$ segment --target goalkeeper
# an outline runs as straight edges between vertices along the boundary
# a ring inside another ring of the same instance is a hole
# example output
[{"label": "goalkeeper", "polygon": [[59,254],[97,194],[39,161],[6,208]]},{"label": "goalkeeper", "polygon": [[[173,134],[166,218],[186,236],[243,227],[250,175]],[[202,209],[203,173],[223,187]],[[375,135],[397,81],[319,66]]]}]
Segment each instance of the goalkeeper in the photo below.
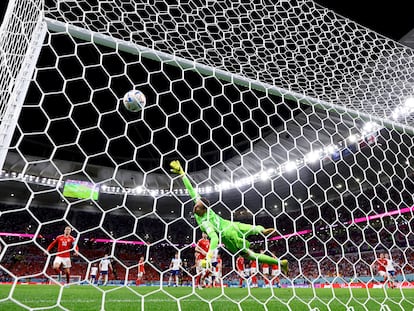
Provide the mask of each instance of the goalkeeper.
[{"label": "goalkeeper", "polygon": [[196,192],[178,160],[170,162],[171,171],[181,176],[183,182],[195,204],[193,211],[196,221],[202,231],[207,233],[210,239],[210,247],[206,259],[206,265],[209,266],[218,246],[219,240],[218,234],[221,234],[221,241],[230,252],[234,254],[238,252],[244,257],[250,260],[258,260],[259,262],[274,265],[280,265],[282,272],[287,276],[288,270],[288,260],[279,260],[273,257],[263,254],[256,253],[250,250],[250,242],[246,240],[247,236],[259,234],[268,235],[276,231],[272,228],[266,229],[262,226],[257,226],[226,220],[216,214],[213,210],[209,208],[210,204],[208,200],[199,196]]}]

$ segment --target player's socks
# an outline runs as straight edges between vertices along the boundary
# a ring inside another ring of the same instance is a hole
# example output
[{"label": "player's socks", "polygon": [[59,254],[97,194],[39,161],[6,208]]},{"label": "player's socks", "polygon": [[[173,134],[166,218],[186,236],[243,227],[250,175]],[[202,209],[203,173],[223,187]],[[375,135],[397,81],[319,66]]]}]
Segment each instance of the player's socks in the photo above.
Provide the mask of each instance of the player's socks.
[{"label": "player's socks", "polygon": [[59,269],[54,269],[54,270],[57,275],[57,281],[60,282],[61,282],[61,270]]},{"label": "player's socks", "polygon": [[263,254],[259,254],[252,251],[249,251],[248,256],[249,254],[248,259],[251,260],[256,260],[256,259],[261,263],[265,263],[274,265],[278,265],[279,264],[279,260],[273,257]]},{"label": "player's socks", "polygon": [[273,257],[263,254],[259,254],[252,251],[249,251],[248,254],[248,259],[251,260],[257,260],[262,263],[272,264],[272,265],[276,264],[277,266],[280,262],[281,269],[283,273],[287,275],[288,271],[288,262],[285,258],[285,260],[279,260]]},{"label": "player's socks", "polygon": [[66,273],[66,283],[69,284],[70,282],[70,273]]},{"label": "player's socks", "polygon": [[256,276],[252,276],[252,283],[253,287],[257,287],[257,277]]},{"label": "player's socks", "polygon": [[197,275],[195,279],[195,286],[198,286],[200,284],[201,274],[201,273]]}]

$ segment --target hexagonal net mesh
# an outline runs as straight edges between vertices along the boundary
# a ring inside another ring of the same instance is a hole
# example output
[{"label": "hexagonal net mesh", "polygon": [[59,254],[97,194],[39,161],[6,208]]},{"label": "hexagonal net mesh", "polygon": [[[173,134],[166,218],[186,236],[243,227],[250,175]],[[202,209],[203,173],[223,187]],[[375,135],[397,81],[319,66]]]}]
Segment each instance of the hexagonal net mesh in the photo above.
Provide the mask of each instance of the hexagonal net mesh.
[{"label": "hexagonal net mesh", "polygon": [[[413,285],[413,191],[411,105],[400,106],[409,94],[409,70],[412,51],[319,7],[310,1],[251,2],[233,1],[64,1],[46,1],[44,27],[37,38],[28,30],[25,37],[29,46],[16,63],[34,65],[30,84],[21,84],[17,90],[1,86],[9,98],[6,108],[13,106],[19,117],[16,127],[1,127],[10,138],[1,175],[0,282],[11,284],[0,285],[0,307],[32,309],[52,308],[69,310],[120,309],[169,309],[266,310],[413,309],[412,294],[404,289]],[[170,171],[170,161],[179,160],[198,194],[211,202],[209,209],[235,226],[253,225],[255,236],[233,230],[243,245],[230,244],[227,230],[213,226],[218,236],[221,272],[212,278],[194,258],[203,228],[213,241],[214,234],[194,219],[193,202],[180,177]],[[72,228],[70,283],[84,286],[66,286],[52,266],[59,252],[52,243],[68,226]],[[133,114],[123,107],[121,99],[132,88],[144,92],[147,102],[143,110]],[[90,277],[96,266],[102,271],[110,261],[108,280]],[[41,291],[19,285],[24,282],[55,284]],[[171,262],[177,252],[182,262],[176,279]],[[281,270],[274,257],[289,261],[289,272]],[[383,275],[380,252],[390,257]],[[256,261],[246,247],[257,254],[264,252]],[[238,265],[239,254],[244,256],[244,268]],[[36,57],[36,40],[43,42]],[[257,227],[276,228],[272,234]],[[264,255],[271,264],[267,269],[263,262]],[[397,289],[377,291],[373,287]],[[28,68],[22,82],[31,75]],[[199,286],[214,287],[200,291]]]}]

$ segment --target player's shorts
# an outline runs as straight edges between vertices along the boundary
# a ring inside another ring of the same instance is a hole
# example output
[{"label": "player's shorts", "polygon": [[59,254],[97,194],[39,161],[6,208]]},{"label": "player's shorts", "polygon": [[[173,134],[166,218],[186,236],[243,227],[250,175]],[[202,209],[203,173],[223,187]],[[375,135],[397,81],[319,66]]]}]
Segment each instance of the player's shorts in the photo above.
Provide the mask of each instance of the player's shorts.
[{"label": "player's shorts", "polygon": [[222,233],[222,242],[231,253],[236,253],[241,250],[247,251],[250,247],[250,242],[246,240],[246,236],[247,237],[251,235],[257,234],[264,230],[264,226],[253,226],[253,225],[236,222],[234,222],[226,228]]},{"label": "player's shorts", "polygon": [[388,275],[387,274],[386,271],[381,271],[383,270],[379,271],[378,270],[378,275],[383,277],[384,276]]},{"label": "player's shorts", "polygon": [[244,271],[243,270],[239,270],[237,271],[240,276],[240,277],[245,278],[249,276],[246,276]]},{"label": "player's shorts", "polygon": [[69,268],[71,268],[71,262],[70,257],[64,257],[56,256],[53,263],[54,267],[56,265],[62,265],[62,266],[64,269]]},{"label": "player's shorts", "polygon": [[196,274],[198,274],[202,272],[203,270],[202,266],[201,268],[201,263],[197,263],[196,268]]},{"label": "player's shorts", "polygon": [[179,271],[181,270],[171,270],[171,275],[175,276],[178,275],[179,275]]},{"label": "player's shorts", "polygon": [[263,274],[268,275],[269,273],[269,268],[268,267],[266,268],[262,268],[262,270]]},{"label": "player's shorts", "polygon": [[103,275],[108,275],[108,271],[100,271],[100,274]]},{"label": "player's shorts", "polygon": [[251,275],[256,274],[257,270],[256,268],[250,268],[250,273],[253,274]]},{"label": "player's shorts", "polygon": [[142,272],[138,272],[138,276],[137,274],[138,278],[143,278],[144,273]]},{"label": "player's shorts", "polygon": [[395,276],[395,270],[386,271],[388,272],[388,275],[393,276],[391,277]]},{"label": "player's shorts", "polygon": [[222,274],[221,271],[214,270],[213,273],[213,275],[217,278],[221,278]]},{"label": "player's shorts", "polygon": [[97,279],[96,278],[96,275],[92,275],[89,277],[93,280]]},{"label": "player's shorts", "polygon": [[272,270],[272,276],[276,276],[280,275],[280,270]]}]

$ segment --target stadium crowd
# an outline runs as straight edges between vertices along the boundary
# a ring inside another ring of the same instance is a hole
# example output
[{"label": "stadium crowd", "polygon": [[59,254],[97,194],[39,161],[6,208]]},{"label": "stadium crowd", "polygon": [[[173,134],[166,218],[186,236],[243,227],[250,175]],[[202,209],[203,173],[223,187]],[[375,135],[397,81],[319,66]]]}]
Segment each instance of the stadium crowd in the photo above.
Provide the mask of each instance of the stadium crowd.
[{"label": "stadium crowd", "polygon": [[[409,217],[400,217],[396,218],[390,217],[362,223],[344,225],[338,222],[326,227],[326,219],[315,223],[313,232],[293,236],[268,242],[268,250],[279,256],[289,260],[290,268],[289,277],[293,279],[303,279],[309,282],[326,277],[343,277],[356,278],[364,276],[370,277],[376,273],[373,265],[379,252],[389,252],[398,267],[397,274],[414,274],[414,269],[411,264],[414,260],[414,235],[405,233],[412,231]],[[78,234],[79,229],[84,230],[89,220],[74,213],[69,220],[74,229],[73,235],[78,237],[79,257],[72,257],[72,275],[78,275],[87,280],[91,263],[98,263],[107,251],[111,255],[113,270],[109,280],[136,281],[139,256],[145,256],[145,282],[155,282],[168,279],[168,272],[171,259],[178,248],[184,265],[189,272],[184,281],[189,282],[190,276],[195,275],[194,262],[194,246],[192,242],[197,240],[199,236],[193,238],[190,227],[183,227],[173,231],[169,230],[167,239],[163,238],[165,228],[159,225],[159,219],[147,217],[142,219],[135,235],[125,236],[124,223],[128,223],[128,215],[121,215],[111,218],[111,226],[106,230],[94,229]],[[51,267],[52,258],[45,256],[44,251],[54,238],[61,233],[66,223],[59,220],[61,212],[50,208],[36,207],[36,218],[43,220],[55,217],[56,221],[41,227],[28,210],[2,215],[2,232],[27,234],[27,236],[3,235],[2,240],[3,245],[8,245],[1,262],[0,281],[12,281],[12,275],[27,279],[34,278],[42,278],[47,282],[43,272],[45,267],[47,275],[53,275],[54,271]],[[238,278],[235,272],[235,259],[222,249],[224,283]],[[97,239],[115,239],[120,237],[131,242],[127,243],[97,242]],[[258,251],[264,248],[263,239],[259,236],[252,246]],[[9,210],[16,207],[1,205],[0,210]],[[267,219],[256,218],[257,222],[266,223]],[[310,227],[303,226],[304,231]]]}]

